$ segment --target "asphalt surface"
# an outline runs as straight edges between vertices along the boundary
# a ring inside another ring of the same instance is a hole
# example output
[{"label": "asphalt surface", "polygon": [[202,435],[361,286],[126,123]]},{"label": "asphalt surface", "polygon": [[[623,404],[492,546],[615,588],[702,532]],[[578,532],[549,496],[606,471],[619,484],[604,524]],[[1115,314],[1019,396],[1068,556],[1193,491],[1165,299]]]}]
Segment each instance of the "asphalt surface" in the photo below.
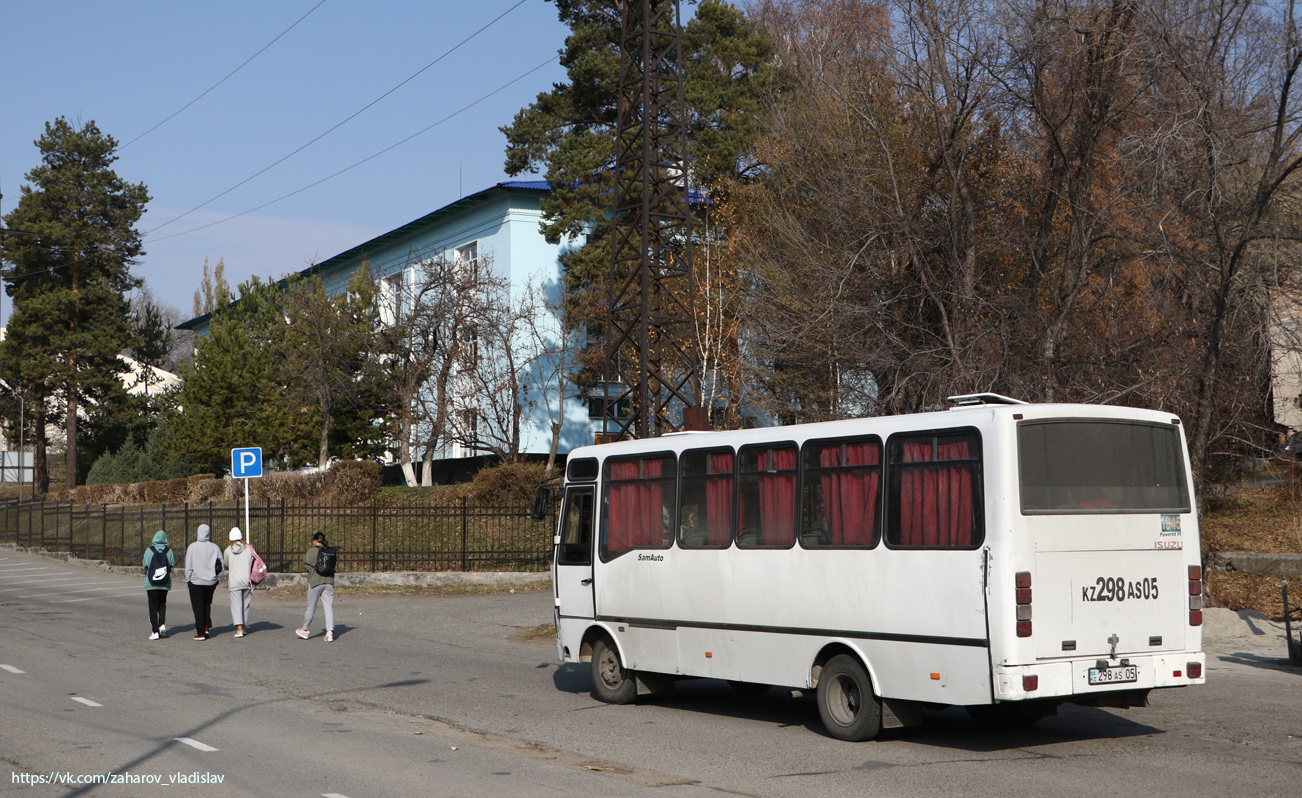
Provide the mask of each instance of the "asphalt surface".
[{"label": "asphalt surface", "polygon": [[[381,795],[752,795],[800,798],[849,795],[1297,795],[1302,766],[1302,670],[1287,666],[1277,631],[1264,619],[1208,613],[1208,686],[1155,693],[1149,708],[1122,711],[1069,707],[1029,729],[994,730],[977,726],[960,710],[927,713],[926,724],[872,743],[848,744],[825,737],[811,699],[790,699],[776,689],[756,699],[737,696],[722,682],[701,680],[622,708],[594,700],[586,667],[558,663],[546,629],[552,617],[547,591],[448,596],[338,596],[335,643],[324,642],[319,611],[310,641],[292,634],[302,620],[303,598],[255,596],[248,637],[234,639],[224,588],[214,602],[215,637],[198,643],[183,584],[169,596],[170,637],[150,642],[142,578],[88,571],[36,556],[0,550],[0,762],[0,792],[16,795],[297,795],[357,798]],[[96,774],[159,780],[124,784],[28,784],[32,780],[84,780]]]}]

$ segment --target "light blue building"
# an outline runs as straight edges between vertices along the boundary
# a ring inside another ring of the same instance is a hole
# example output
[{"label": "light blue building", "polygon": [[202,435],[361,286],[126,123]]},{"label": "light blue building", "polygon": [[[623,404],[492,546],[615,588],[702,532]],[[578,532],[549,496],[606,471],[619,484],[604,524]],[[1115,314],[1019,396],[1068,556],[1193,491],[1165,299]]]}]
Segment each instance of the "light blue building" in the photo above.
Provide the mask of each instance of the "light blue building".
[{"label": "light blue building", "polygon": [[[483,262],[515,292],[542,285],[555,289],[560,277],[559,256],[566,247],[581,245],[583,241],[549,244],[539,231],[542,218],[540,204],[549,187],[545,181],[509,181],[484,189],[301,271],[304,276],[318,276],[331,294],[345,291],[354,273],[366,263],[380,286],[381,315],[392,318],[404,284],[409,286],[414,278],[414,263],[441,256],[453,262]],[[546,455],[551,445],[548,405],[557,412],[555,390],[543,393],[534,390],[528,398],[526,414],[521,421],[521,452]],[[557,452],[563,455],[575,447],[592,443],[594,431],[600,431],[600,419],[590,420],[588,402],[572,397],[563,401],[564,420]],[[455,443],[438,452],[439,459],[464,457],[479,454]],[[201,335],[208,333],[209,314],[179,325]],[[559,337],[559,322],[549,312],[542,321]],[[422,453],[413,451],[413,459],[419,460]]]}]

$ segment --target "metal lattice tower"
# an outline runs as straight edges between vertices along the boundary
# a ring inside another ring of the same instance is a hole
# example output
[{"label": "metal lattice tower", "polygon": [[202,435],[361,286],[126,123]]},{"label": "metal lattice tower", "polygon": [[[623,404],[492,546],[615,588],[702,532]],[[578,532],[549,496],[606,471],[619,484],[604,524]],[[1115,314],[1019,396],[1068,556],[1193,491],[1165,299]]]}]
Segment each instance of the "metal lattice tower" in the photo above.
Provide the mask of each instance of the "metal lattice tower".
[{"label": "metal lattice tower", "polygon": [[670,407],[693,408],[699,406],[700,382],[696,351],[691,258],[691,225],[686,160],[686,131],[678,0],[621,0],[621,52],[618,94],[616,192],[612,229],[612,254],[607,316],[603,432],[608,437],[652,437],[684,426],[670,419]]}]

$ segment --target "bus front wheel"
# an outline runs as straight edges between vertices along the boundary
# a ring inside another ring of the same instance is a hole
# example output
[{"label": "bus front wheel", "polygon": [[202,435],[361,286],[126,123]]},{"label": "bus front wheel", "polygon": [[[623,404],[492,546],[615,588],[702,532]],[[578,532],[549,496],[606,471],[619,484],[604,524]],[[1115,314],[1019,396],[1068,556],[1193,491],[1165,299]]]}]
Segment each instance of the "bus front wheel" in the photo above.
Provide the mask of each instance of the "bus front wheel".
[{"label": "bus front wheel", "polygon": [[628,704],[636,698],[636,682],[632,672],[624,667],[617,650],[605,639],[599,639],[593,643],[592,654],[592,674],[595,692],[598,698],[604,702],[614,704]]},{"label": "bus front wheel", "polygon": [[882,729],[882,703],[872,689],[871,680],[858,660],[851,656],[842,654],[833,657],[822,667],[817,686],[817,699],[820,716],[829,734],[838,739],[855,742],[874,739]]}]

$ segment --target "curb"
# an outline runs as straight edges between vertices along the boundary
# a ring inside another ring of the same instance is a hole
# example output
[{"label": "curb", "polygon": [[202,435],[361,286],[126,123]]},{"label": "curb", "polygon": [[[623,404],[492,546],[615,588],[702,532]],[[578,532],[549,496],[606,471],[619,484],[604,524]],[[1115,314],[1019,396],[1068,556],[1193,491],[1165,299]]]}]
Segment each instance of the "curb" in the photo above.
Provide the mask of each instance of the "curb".
[{"label": "curb", "polygon": [[[424,587],[499,585],[542,587],[550,585],[550,572],[450,572],[349,572],[335,574],[335,585],[348,587],[367,585],[405,587],[409,586]],[[43,548],[25,547],[14,544],[0,544],[0,551],[13,551],[60,561],[75,567],[130,576],[143,576],[143,569],[136,566],[117,566],[101,560],[87,560],[67,552],[53,552]],[[298,586],[306,586],[308,576],[304,573],[294,574],[270,572],[258,589]]]},{"label": "curb", "polygon": [[1218,558],[1224,565],[1225,570],[1282,577],[1302,577],[1302,553],[1269,554],[1248,552],[1220,552]]}]

